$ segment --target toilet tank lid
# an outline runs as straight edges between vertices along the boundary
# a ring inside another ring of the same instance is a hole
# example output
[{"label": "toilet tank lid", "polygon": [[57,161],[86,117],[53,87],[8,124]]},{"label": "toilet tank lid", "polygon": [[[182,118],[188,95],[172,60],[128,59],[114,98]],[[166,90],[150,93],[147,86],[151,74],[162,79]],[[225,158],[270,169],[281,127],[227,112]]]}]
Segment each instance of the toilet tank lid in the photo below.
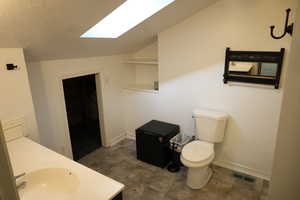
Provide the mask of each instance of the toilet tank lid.
[{"label": "toilet tank lid", "polygon": [[202,109],[197,109],[199,110],[194,110],[193,113],[193,117],[197,118],[198,117],[207,117],[212,118],[218,120],[223,120],[228,118],[230,116],[227,113],[218,111]]}]

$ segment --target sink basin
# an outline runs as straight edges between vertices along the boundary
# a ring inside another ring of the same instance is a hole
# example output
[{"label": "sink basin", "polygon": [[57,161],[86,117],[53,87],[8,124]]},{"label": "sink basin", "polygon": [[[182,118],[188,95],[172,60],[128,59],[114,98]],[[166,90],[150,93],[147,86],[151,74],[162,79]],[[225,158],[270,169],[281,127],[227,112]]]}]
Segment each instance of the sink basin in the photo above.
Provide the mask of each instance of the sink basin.
[{"label": "sink basin", "polygon": [[49,199],[54,200],[54,199],[65,200],[72,199],[71,197],[78,188],[79,186],[79,180],[77,176],[67,169],[59,168],[46,168],[29,173],[18,181],[18,183],[25,181],[27,182],[25,186],[19,189],[19,195],[22,200],[44,199],[43,200]]}]

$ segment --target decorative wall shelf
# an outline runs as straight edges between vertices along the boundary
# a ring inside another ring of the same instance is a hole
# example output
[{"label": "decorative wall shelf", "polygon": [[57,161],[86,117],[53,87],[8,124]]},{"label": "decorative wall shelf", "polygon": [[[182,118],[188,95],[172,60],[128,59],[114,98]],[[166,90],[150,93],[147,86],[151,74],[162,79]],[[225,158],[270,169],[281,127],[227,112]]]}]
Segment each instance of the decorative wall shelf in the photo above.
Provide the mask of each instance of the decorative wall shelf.
[{"label": "decorative wall shelf", "polygon": [[[279,86],[285,49],[283,48],[279,51],[233,51],[228,48],[226,50],[225,66],[224,73],[223,78],[224,76],[224,83],[226,84],[230,81],[252,83],[257,84],[274,85],[275,89],[279,89]],[[240,67],[247,68],[247,65],[253,65],[254,69],[251,73],[252,69],[247,71],[240,71],[232,70],[235,65],[239,65]],[[271,69],[269,68],[272,64]]]}]

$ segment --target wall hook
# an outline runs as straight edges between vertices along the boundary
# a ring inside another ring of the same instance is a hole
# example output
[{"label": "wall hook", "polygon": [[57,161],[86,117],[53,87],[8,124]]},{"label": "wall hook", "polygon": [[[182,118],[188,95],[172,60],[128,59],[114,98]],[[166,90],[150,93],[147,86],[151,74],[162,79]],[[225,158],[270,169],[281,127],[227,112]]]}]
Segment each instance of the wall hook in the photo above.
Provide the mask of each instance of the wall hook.
[{"label": "wall hook", "polygon": [[275,26],[274,25],[270,27],[271,29],[271,34],[272,38],[276,39],[280,39],[283,38],[288,32],[291,36],[293,33],[293,29],[294,23],[293,23],[289,25],[289,17],[291,10],[290,8],[286,10],[287,15],[286,18],[284,33],[280,36],[275,36],[274,34],[274,30]]},{"label": "wall hook", "polygon": [[18,69],[18,66],[13,64],[6,64],[7,71],[8,70],[14,70]]}]

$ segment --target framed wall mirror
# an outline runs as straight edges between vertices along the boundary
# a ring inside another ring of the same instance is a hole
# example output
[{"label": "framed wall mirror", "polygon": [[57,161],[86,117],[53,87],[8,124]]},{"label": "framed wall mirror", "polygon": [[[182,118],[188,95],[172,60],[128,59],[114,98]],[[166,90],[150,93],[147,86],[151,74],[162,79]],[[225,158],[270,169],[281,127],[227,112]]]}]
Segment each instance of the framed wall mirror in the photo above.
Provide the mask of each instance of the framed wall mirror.
[{"label": "framed wall mirror", "polygon": [[226,50],[225,68],[224,73],[224,84],[228,83],[228,81],[241,82],[260,84],[273,85],[277,89],[279,88],[280,80],[282,65],[285,49],[283,48],[277,52],[241,51],[231,51],[229,47]]}]

